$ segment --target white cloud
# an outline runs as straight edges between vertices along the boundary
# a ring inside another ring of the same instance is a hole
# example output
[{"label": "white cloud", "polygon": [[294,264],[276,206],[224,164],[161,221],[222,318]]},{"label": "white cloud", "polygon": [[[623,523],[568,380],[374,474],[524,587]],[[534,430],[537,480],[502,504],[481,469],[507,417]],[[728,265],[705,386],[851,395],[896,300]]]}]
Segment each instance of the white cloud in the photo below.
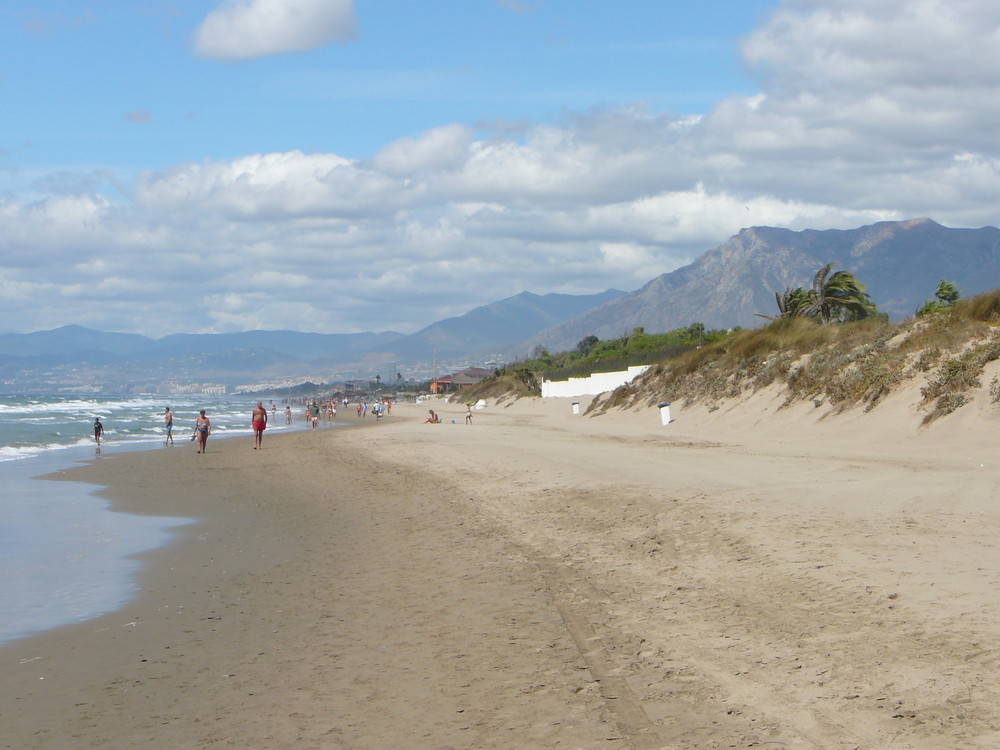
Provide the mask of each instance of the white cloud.
[{"label": "white cloud", "polygon": [[951,90],[1000,84],[1000,72],[997,68],[997,28],[1000,23],[1000,5],[982,0],[879,0],[786,0],[765,25],[750,36],[742,46],[746,61],[763,69],[769,80],[766,85],[789,91],[839,92],[883,91],[887,88],[909,87],[932,94],[940,87]]},{"label": "white cloud", "polygon": [[185,164],[161,173],[144,173],[136,182],[135,199],[139,206],[219,212],[234,220],[242,219],[260,221],[286,217],[323,216],[331,218],[351,217],[365,212],[384,211],[405,202],[405,192],[398,181],[381,173],[361,168],[353,162],[332,154],[309,155],[293,152],[245,156],[228,163]]},{"label": "white cloud", "polygon": [[193,33],[194,51],[201,56],[223,60],[241,60],[288,52],[309,50],[336,40],[346,40],[352,37],[355,26],[353,0],[226,0],[210,13]]},{"label": "white cloud", "polygon": [[433,129],[415,138],[403,138],[387,145],[376,154],[372,161],[373,167],[386,173],[405,177],[418,173],[433,171],[448,171],[460,167],[468,158],[472,137],[471,130],[465,126],[454,124]]},{"label": "white cloud", "polygon": [[[1000,176],[1000,114],[994,105],[1000,94],[1000,6],[967,0],[786,0],[742,46],[747,59],[762,78],[758,95],[726,99],[701,118],[678,118],[636,107],[571,115],[564,121],[477,134],[466,124],[448,124],[387,144],[368,160],[299,152],[253,154],[225,162],[186,163],[138,177],[130,201],[117,204],[88,189],[86,180],[61,173],[44,200],[0,199],[0,313],[10,330],[40,329],[73,320],[105,329],[131,329],[153,334],[227,328],[293,328],[318,331],[415,330],[428,323],[522,291],[587,293],[613,286],[630,290],[714,247],[746,225],[777,225],[794,229],[851,227],[880,220],[928,216],[953,227],[996,224]],[[88,304],[88,295],[103,278],[114,278],[100,305]],[[63,300],[62,306],[23,305],[23,299]]]}]

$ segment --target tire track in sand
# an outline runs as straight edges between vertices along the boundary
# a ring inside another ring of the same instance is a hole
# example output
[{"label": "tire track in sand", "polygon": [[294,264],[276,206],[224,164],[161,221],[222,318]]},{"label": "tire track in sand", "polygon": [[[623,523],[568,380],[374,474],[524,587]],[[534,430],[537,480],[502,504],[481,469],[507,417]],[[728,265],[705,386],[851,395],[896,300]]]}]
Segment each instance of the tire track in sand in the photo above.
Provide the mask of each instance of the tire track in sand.
[{"label": "tire track in sand", "polygon": [[661,750],[668,746],[646,713],[640,701],[622,676],[617,673],[603,645],[603,640],[587,617],[579,611],[579,599],[589,599],[571,579],[563,568],[525,549],[526,554],[535,567],[552,603],[560,615],[590,673],[598,684],[601,695],[622,736],[633,750]]}]

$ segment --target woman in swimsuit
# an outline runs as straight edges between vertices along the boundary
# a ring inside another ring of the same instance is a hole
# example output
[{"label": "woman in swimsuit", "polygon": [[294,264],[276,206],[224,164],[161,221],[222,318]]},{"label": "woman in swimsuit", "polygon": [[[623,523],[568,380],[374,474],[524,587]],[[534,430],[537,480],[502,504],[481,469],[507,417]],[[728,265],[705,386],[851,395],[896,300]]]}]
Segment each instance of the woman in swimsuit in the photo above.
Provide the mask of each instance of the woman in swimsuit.
[{"label": "woman in swimsuit", "polygon": [[206,452],[207,439],[211,431],[211,423],[209,418],[207,418],[205,410],[201,410],[196,422],[194,435],[198,438],[198,448],[197,453],[202,453]]}]

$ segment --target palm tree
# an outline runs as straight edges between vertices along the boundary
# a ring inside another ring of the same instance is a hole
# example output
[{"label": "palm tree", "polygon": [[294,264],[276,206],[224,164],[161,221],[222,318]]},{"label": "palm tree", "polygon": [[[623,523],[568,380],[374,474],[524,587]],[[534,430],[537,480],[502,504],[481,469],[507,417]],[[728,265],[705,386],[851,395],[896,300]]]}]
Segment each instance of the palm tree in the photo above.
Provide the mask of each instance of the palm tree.
[{"label": "palm tree", "polygon": [[779,312],[779,317],[792,317],[802,315],[808,300],[807,294],[805,290],[800,287],[794,289],[788,288],[781,294],[776,292],[775,295]]},{"label": "palm tree", "polygon": [[961,293],[954,283],[941,278],[936,291],[934,300],[926,300],[924,304],[916,310],[916,316],[922,316],[931,313],[940,311],[952,306],[961,298]]},{"label": "palm tree", "polygon": [[863,284],[852,273],[845,271],[830,272],[835,263],[830,262],[819,270],[815,276],[811,288],[804,292],[804,303],[797,314],[812,317],[819,317],[823,322],[857,320],[867,317],[877,312],[876,306],[870,299]]},{"label": "palm tree", "polygon": [[953,306],[961,297],[961,293],[954,282],[941,279],[934,296],[945,306]]},{"label": "palm tree", "polygon": [[807,301],[806,295],[806,291],[800,287],[793,289],[787,286],[783,293],[775,292],[775,297],[778,310],[778,315],[767,315],[756,313],[757,316],[773,321],[784,318],[788,318],[802,315],[802,311]]}]

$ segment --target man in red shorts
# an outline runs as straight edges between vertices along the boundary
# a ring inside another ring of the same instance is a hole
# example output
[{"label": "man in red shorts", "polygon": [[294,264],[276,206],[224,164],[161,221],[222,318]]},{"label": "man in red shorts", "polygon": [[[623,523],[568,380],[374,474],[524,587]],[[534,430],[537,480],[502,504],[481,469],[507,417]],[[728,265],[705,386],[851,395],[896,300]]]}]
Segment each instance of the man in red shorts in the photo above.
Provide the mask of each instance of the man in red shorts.
[{"label": "man in red shorts", "polygon": [[262,448],[262,440],[263,432],[266,428],[268,416],[267,411],[263,406],[260,399],[253,410],[252,417],[252,424],[254,435],[254,450]]}]

